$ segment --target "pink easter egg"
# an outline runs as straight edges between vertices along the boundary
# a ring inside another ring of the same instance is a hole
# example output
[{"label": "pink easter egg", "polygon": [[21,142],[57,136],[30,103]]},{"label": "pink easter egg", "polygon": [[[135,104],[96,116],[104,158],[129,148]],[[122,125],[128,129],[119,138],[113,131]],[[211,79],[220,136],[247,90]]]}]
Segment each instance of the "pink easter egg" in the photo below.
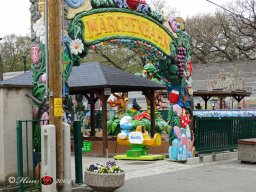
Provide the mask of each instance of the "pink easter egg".
[{"label": "pink easter egg", "polygon": [[45,72],[42,76],[42,80],[45,84],[47,80],[47,76]]},{"label": "pink easter egg", "polygon": [[187,139],[187,150],[190,151],[191,151],[191,145],[192,143],[190,139]]},{"label": "pink easter egg", "polygon": [[40,125],[40,126],[45,125],[46,125],[49,123],[47,122],[50,118],[48,112],[44,112],[41,117],[42,122],[41,120]]},{"label": "pink easter egg", "polygon": [[182,133],[181,138],[181,143],[182,145],[186,145],[187,141],[187,139],[184,133],[183,135]]},{"label": "pink easter egg", "polygon": [[33,118],[36,118],[36,116],[38,109],[36,107],[32,107],[32,114]]},{"label": "pink easter egg", "polygon": [[177,24],[176,19],[174,15],[169,15],[168,20],[168,22],[173,32],[176,33],[177,29]]},{"label": "pink easter egg", "polygon": [[182,108],[177,104],[173,105],[173,111],[175,111],[179,117],[180,115],[181,117],[182,112]]},{"label": "pink easter egg", "polygon": [[174,126],[173,130],[174,128],[174,132],[178,139],[181,139],[181,135],[180,128],[178,126]]},{"label": "pink easter egg", "polygon": [[91,51],[92,50],[95,50],[97,48],[95,47],[97,46],[94,45],[90,46]]}]

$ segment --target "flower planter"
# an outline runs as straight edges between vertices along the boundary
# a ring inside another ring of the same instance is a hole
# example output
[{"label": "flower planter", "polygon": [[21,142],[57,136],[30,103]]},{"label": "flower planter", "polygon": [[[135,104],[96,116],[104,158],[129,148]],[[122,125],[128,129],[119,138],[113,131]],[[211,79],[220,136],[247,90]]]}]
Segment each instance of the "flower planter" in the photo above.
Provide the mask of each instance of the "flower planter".
[{"label": "flower planter", "polygon": [[125,181],[125,174],[124,172],[116,173],[96,173],[91,171],[85,170],[85,175],[84,179],[86,184],[94,190],[96,191],[105,192],[110,192],[114,191],[119,188],[123,186]]}]

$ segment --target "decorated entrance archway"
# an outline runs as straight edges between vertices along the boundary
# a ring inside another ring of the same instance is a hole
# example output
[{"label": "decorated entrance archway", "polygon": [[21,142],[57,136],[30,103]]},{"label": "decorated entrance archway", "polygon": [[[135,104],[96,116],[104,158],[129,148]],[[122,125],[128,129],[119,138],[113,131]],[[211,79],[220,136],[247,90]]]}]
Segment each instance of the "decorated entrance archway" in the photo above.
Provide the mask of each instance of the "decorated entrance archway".
[{"label": "decorated entrance archway", "polygon": [[[185,29],[185,21],[181,18],[170,15],[167,19],[152,10],[147,4],[145,0],[65,0],[64,22],[66,30],[63,36],[64,51],[63,76],[64,85],[63,90],[63,98],[69,94],[69,90],[68,79],[72,71],[72,67],[80,65],[80,61],[88,54],[89,50],[95,46],[101,46],[102,42],[115,46],[124,46],[139,54],[154,66],[154,73],[160,81],[166,85],[169,104],[169,123],[172,128],[170,135],[170,142],[172,146],[170,149],[170,157],[174,160],[186,160],[191,154],[193,145],[194,137],[191,131],[192,103],[192,66],[190,54],[190,38]],[[46,90],[46,84],[47,76],[45,62],[45,39],[43,14],[45,10],[41,9],[41,13],[40,17],[34,19],[33,30],[34,43],[31,50],[31,54],[33,63],[33,95],[36,99],[35,108],[38,117],[47,116],[47,110],[44,110],[45,98],[48,94]]]}]

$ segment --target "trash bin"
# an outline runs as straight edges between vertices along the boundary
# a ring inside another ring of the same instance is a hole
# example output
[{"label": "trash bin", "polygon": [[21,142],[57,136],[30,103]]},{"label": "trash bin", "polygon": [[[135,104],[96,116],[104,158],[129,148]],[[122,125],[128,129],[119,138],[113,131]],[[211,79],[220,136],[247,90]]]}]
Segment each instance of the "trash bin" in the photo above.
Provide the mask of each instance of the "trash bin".
[{"label": "trash bin", "polygon": [[84,140],[83,145],[82,151],[85,152],[91,152],[92,148],[92,142],[90,141],[85,141]]}]

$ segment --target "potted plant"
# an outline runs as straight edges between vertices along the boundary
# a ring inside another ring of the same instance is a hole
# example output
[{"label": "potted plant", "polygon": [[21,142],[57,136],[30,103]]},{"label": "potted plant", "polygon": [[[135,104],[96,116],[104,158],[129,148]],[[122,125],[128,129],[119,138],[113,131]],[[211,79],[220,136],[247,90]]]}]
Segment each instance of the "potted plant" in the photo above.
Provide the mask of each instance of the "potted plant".
[{"label": "potted plant", "polygon": [[95,191],[110,192],[114,191],[124,185],[125,177],[125,171],[115,164],[114,160],[113,162],[109,161],[108,163],[103,164],[97,163],[88,165],[90,166],[85,170],[85,175],[84,180],[85,178],[85,183]]}]

